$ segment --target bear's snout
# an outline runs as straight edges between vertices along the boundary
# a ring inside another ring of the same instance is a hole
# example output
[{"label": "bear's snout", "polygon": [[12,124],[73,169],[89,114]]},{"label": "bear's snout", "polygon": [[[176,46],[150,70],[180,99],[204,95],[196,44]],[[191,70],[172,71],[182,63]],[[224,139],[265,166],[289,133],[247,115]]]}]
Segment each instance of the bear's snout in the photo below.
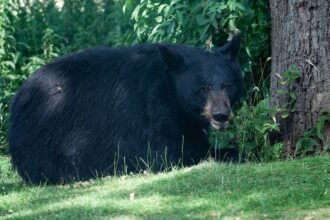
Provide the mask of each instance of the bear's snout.
[{"label": "bear's snout", "polygon": [[230,117],[230,114],[229,113],[215,112],[217,113],[212,113],[212,115],[213,119],[214,119],[219,122],[225,122],[229,121]]}]

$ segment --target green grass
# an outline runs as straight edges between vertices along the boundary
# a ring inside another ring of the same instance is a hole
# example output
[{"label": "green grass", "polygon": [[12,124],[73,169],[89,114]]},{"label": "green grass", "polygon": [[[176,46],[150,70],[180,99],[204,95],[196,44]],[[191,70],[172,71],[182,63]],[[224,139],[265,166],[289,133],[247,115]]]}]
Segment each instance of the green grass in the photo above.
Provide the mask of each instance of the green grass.
[{"label": "green grass", "polygon": [[108,177],[88,182],[59,186],[30,186],[23,184],[18,176],[11,170],[8,158],[0,157],[0,218],[7,219],[107,219],[111,218],[128,219],[206,219],[210,218],[229,219],[330,219],[330,156],[322,156],[300,160],[261,164],[227,165],[211,162],[206,162],[196,166],[159,174],[134,175],[122,177]]}]

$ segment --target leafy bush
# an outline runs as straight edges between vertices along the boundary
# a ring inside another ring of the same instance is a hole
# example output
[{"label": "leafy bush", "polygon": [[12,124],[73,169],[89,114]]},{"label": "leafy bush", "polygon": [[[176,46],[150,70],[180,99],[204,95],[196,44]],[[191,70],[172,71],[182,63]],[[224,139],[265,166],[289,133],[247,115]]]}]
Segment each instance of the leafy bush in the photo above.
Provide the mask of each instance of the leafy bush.
[{"label": "leafy bush", "polygon": [[325,152],[326,151],[330,151],[330,137],[328,137],[324,136],[324,129],[326,125],[326,123],[330,124],[330,116],[329,114],[325,114],[320,116],[317,122],[315,127],[306,130],[303,135],[297,142],[295,148],[294,156],[297,157],[301,157],[312,154]]},{"label": "leafy bush", "polygon": [[279,131],[279,125],[276,121],[275,117],[276,109],[270,108],[269,105],[269,98],[267,98],[262,100],[254,106],[249,104],[245,101],[240,109],[238,109],[234,118],[225,132],[211,132],[211,140],[215,148],[238,147],[244,159],[255,161],[269,161],[281,159],[283,158],[283,144],[279,142],[272,143],[271,137],[272,133]]},{"label": "leafy bush", "polygon": [[223,44],[230,33],[237,29],[241,31],[242,45],[240,55],[241,63],[244,71],[246,82],[246,94],[250,95],[255,84],[255,79],[260,79],[265,80],[265,85],[262,89],[264,93],[259,93],[262,97],[269,92],[269,80],[266,80],[269,74],[263,75],[261,73],[269,73],[269,65],[262,66],[270,56],[270,16],[267,1],[259,0],[250,1],[248,0],[236,0],[218,1],[212,0],[204,1],[168,0],[164,1],[154,0],[142,0],[136,6],[132,13],[134,28],[138,42],[166,42],[185,43],[197,45],[207,48],[211,48]]},{"label": "leafy bush", "polygon": [[22,80],[23,77],[15,74],[16,69],[16,65],[18,61],[19,55],[15,48],[16,40],[14,36],[14,28],[11,24],[11,11],[13,7],[9,4],[8,0],[5,0],[0,3],[0,72],[0,123],[0,149],[6,145],[6,141],[7,121],[9,113],[8,112],[8,104],[13,93],[13,88],[19,84],[18,81]]}]

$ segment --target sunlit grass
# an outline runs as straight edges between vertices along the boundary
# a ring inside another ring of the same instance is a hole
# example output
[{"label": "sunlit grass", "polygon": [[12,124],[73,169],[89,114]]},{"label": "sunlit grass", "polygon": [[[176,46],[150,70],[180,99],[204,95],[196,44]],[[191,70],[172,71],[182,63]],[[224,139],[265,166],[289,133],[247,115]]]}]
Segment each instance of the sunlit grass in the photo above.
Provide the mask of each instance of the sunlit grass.
[{"label": "sunlit grass", "polygon": [[299,219],[303,218],[312,219],[330,219],[330,156],[324,156],[295,161],[291,161],[262,164],[227,165],[211,162],[206,162],[196,166],[173,171],[168,173],[135,175],[120,177],[108,177],[87,182],[60,186],[30,186],[23,184],[18,176],[11,169],[7,158],[1,158],[0,167],[0,218],[9,219],[90,219],[115,218],[134,219],[138,218],[165,219],[217,218],[224,219]]}]

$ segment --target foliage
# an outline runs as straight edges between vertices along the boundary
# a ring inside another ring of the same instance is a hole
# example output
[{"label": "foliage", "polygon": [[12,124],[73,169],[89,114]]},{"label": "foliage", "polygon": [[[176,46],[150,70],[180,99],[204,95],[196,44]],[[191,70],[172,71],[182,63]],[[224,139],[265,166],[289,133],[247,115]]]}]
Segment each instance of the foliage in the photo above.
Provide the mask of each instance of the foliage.
[{"label": "foliage", "polygon": [[319,153],[323,151],[329,151],[330,149],[330,142],[329,137],[325,137],[324,134],[324,130],[326,123],[330,124],[330,115],[328,114],[324,114],[326,115],[321,115],[318,120],[315,127],[313,128],[308,129],[304,132],[303,137],[298,140],[295,146],[295,156],[302,157],[310,154]]},{"label": "foliage", "polygon": [[290,113],[297,111],[294,108],[294,104],[297,99],[297,95],[295,94],[293,85],[296,81],[298,79],[301,77],[301,72],[296,65],[293,65],[288,68],[288,70],[282,73],[280,84],[284,87],[284,89],[280,89],[276,92],[280,95],[284,96],[286,100],[282,106],[280,106],[279,111],[281,113],[281,117],[284,119],[289,117]]},{"label": "foliage", "polygon": [[[330,144],[328,139],[324,135],[324,128],[326,123],[330,123],[330,117],[327,112],[319,117],[314,128],[310,128],[305,130],[303,135],[295,144],[294,157],[300,157],[312,154],[328,151]],[[286,119],[292,115],[292,113],[296,111],[294,105],[297,99],[297,96],[294,90],[294,84],[297,80],[301,78],[301,72],[296,65],[291,65],[288,69],[279,76],[277,76],[281,78],[280,82],[282,89],[277,90],[277,94],[283,96],[285,101],[277,110],[281,117],[281,118]]]},{"label": "foliage", "polygon": [[10,99],[14,92],[12,88],[17,87],[18,81],[22,80],[23,76],[15,74],[16,68],[20,55],[15,48],[16,40],[14,36],[13,37],[14,28],[11,24],[11,16],[10,11],[13,10],[13,6],[9,4],[9,0],[5,0],[0,3],[0,72],[0,123],[0,148],[4,147],[6,142],[6,135],[8,114],[8,104]]},{"label": "foliage", "polygon": [[[239,123],[244,121],[246,128],[251,129],[250,136],[260,129],[265,129],[258,134],[258,145],[267,144],[269,140],[264,140],[262,135],[273,129],[261,127],[269,122],[269,118],[260,116],[260,123],[253,128],[254,124],[253,114],[242,118],[242,114],[251,110],[258,114],[261,110],[256,104],[268,97],[269,88],[270,24],[270,18],[267,0],[227,0],[223,1],[207,0],[203,1],[171,0],[142,0],[138,1],[126,0],[96,0],[86,1],[64,0],[63,5],[59,6],[57,0],[2,0],[0,4],[0,141],[0,147],[6,146],[6,134],[8,127],[8,114],[10,101],[17,89],[25,79],[39,67],[56,57],[70,52],[101,45],[121,45],[151,42],[165,42],[194,44],[206,48],[222,45],[234,30],[239,29],[241,33],[242,44],[240,57],[245,77],[245,103],[242,108],[237,114]],[[237,122],[228,132],[227,136],[234,135],[242,143],[241,131]]]},{"label": "foliage", "polygon": [[234,147],[239,147],[241,153],[244,159],[255,161],[270,161],[284,158],[283,157],[283,143],[277,143],[279,142],[272,143],[271,136],[272,133],[279,131],[279,124],[276,122],[275,117],[276,109],[270,108],[269,105],[269,98],[266,98],[254,106],[253,105],[249,105],[245,101],[241,108],[237,110],[233,120],[225,132],[211,132],[211,139],[216,148],[225,148],[229,146]]},{"label": "foliage", "polygon": [[[250,1],[248,0],[235,0],[217,1],[213,0],[201,1],[195,0],[191,1],[183,0],[168,0],[164,1],[152,0],[140,0],[140,2],[135,8],[132,14],[133,23],[138,42],[160,42],[164,41],[168,42],[185,43],[199,45],[210,49],[214,45],[219,46],[225,42],[228,35],[237,29],[241,31],[242,44],[240,58],[247,83],[247,93],[251,92],[252,86],[254,79],[266,79],[268,75],[262,75],[261,72],[268,72],[260,64],[265,63],[270,55],[270,17],[267,1],[259,0]],[[268,89],[265,89],[264,93],[259,94],[263,96],[268,93]],[[270,83],[265,83],[266,86]]]}]

